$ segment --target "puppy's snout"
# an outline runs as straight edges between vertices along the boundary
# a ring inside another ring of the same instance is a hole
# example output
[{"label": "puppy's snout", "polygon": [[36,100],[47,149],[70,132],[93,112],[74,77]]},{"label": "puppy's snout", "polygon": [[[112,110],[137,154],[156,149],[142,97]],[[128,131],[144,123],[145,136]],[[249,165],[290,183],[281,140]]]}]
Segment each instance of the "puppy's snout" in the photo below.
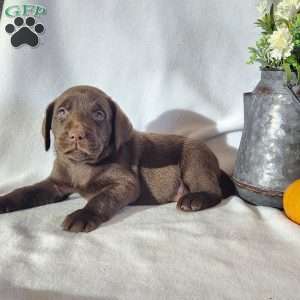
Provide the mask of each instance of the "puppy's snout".
[{"label": "puppy's snout", "polygon": [[83,140],[86,138],[86,134],[84,130],[81,128],[77,128],[75,129],[71,129],[69,132],[69,139],[71,142],[75,142]]}]

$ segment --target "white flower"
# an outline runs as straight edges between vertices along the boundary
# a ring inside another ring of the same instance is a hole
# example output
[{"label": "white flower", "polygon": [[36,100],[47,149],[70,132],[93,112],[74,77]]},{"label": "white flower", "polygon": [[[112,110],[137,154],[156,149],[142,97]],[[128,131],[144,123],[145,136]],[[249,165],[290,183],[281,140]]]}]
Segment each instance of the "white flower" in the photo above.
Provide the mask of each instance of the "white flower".
[{"label": "white flower", "polygon": [[291,20],[291,18],[295,16],[300,9],[300,0],[283,0],[277,5],[275,13],[276,17],[282,18],[287,20]]},{"label": "white flower", "polygon": [[278,30],[273,32],[269,39],[270,47],[269,45],[270,51],[271,49],[270,55],[273,59],[278,60],[284,59],[290,56],[293,49],[294,45],[292,41],[292,36],[289,31],[287,27],[283,27],[278,29]]}]

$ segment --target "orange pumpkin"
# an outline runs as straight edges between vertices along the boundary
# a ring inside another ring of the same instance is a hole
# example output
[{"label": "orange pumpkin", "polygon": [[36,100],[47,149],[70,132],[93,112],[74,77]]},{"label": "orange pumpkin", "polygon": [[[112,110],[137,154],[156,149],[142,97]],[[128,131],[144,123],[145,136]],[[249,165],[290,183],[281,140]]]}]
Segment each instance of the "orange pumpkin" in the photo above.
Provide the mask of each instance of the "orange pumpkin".
[{"label": "orange pumpkin", "polygon": [[289,185],[287,189],[285,190],[283,200],[283,205],[284,211],[288,218],[292,220],[294,222],[300,225],[300,180],[297,180],[290,185]]}]

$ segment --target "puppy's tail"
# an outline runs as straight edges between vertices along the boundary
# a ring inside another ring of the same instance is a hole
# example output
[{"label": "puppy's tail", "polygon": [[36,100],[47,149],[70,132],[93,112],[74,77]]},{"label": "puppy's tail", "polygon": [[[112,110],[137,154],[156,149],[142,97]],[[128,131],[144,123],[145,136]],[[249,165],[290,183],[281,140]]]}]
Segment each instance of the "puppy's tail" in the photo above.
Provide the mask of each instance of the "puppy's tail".
[{"label": "puppy's tail", "polygon": [[222,192],[223,198],[224,199],[237,194],[237,192],[234,184],[232,179],[231,178],[225,171],[221,170],[221,175],[219,181]]}]

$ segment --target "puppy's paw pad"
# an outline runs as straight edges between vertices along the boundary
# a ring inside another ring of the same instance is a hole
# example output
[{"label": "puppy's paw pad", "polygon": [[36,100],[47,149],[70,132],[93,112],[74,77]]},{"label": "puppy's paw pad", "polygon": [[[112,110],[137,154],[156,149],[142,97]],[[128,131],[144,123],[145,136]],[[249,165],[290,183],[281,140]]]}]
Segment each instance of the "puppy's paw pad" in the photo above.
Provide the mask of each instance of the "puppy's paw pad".
[{"label": "puppy's paw pad", "polygon": [[196,192],[192,193],[189,193],[183,196],[178,200],[177,204],[177,208],[183,211],[197,211],[209,208],[215,206],[220,203],[221,199],[221,195],[220,197],[217,193],[203,192]]},{"label": "puppy's paw pad", "polygon": [[183,211],[187,212],[194,211],[198,211],[202,209],[202,204],[203,202],[201,198],[198,198],[194,196],[191,194],[187,194],[179,199],[177,203],[177,208]]},{"label": "puppy's paw pad", "polygon": [[75,233],[82,232],[89,232],[96,229],[100,224],[101,222],[100,218],[92,212],[86,209],[80,209],[76,211],[67,216],[62,224],[63,229],[66,231],[75,232]]}]

